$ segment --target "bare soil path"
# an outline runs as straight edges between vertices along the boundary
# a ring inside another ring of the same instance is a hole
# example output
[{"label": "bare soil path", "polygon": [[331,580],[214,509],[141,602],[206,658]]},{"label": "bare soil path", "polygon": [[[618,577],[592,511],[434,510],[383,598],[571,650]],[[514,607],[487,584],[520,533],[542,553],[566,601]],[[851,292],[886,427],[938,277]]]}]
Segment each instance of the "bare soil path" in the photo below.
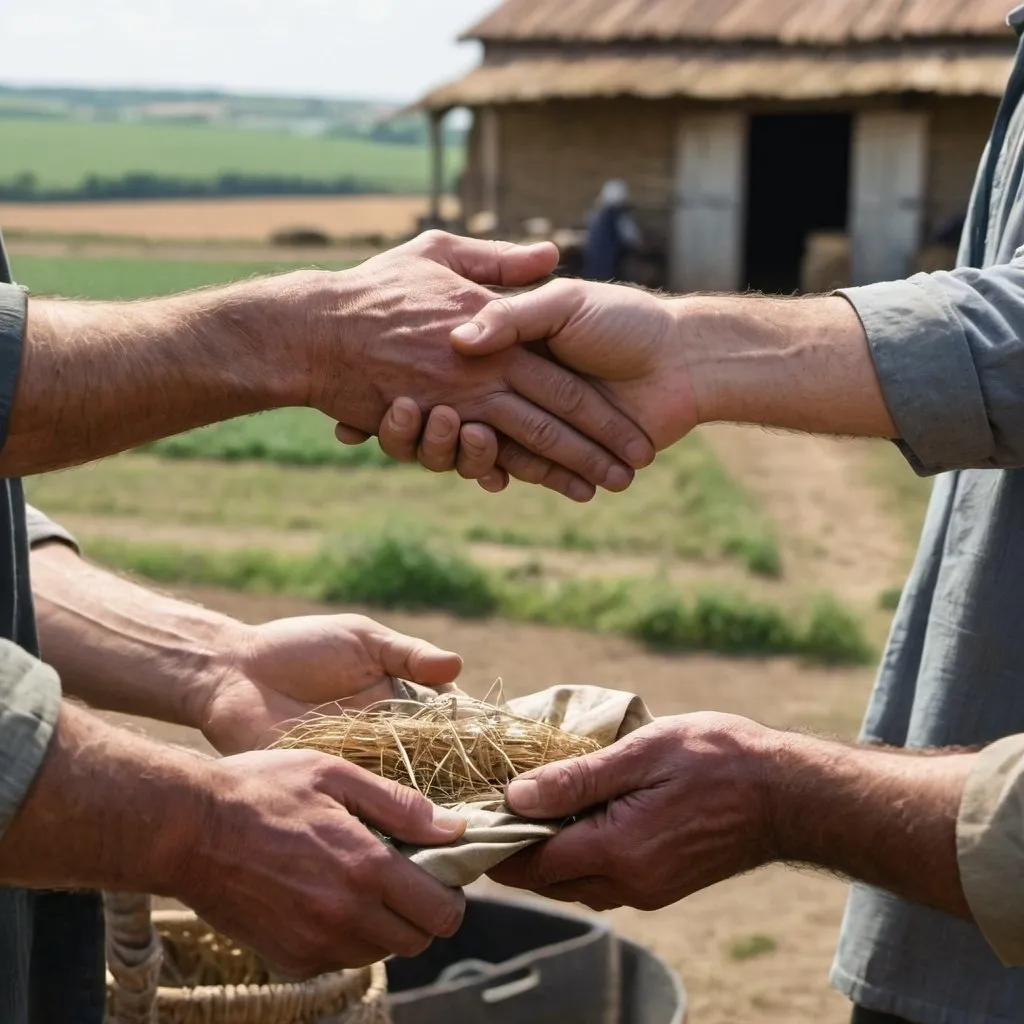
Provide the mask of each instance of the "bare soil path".
[{"label": "bare soil path", "polygon": [[775,525],[783,548],[787,578],[800,585],[824,588],[864,607],[876,604],[879,593],[902,582],[913,554],[902,524],[886,508],[885,494],[869,479],[870,442],[838,440],[775,432],[747,426],[719,425],[706,428],[705,437],[724,466],[759,500],[762,510]]}]

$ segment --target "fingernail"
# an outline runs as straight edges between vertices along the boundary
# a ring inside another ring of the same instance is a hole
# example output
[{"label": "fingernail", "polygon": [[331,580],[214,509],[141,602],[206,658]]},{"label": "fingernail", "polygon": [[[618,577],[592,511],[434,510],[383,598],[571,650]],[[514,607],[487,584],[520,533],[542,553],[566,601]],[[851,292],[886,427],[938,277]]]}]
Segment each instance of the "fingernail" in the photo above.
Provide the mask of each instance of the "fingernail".
[{"label": "fingernail", "polygon": [[405,406],[398,406],[393,409],[392,416],[395,425],[400,429],[404,429],[413,426],[414,416],[411,410]]},{"label": "fingernail", "polygon": [[479,338],[482,332],[480,326],[474,322],[470,322],[460,326],[452,331],[452,338],[462,343],[471,343]]},{"label": "fingernail", "polygon": [[455,834],[460,834],[464,831],[467,824],[466,820],[461,814],[443,807],[435,807],[433,814],[433,824],[442,831],[449,832]]},{"label": "fingernail", "polygon": [[635,468],[642,468],[648,465],[651,457],[650,448],[647,444],[637,440],[628,443],[625,449],[626,460]]},{"label": "fingernail", "polygon": [[622,491],[627,489],[632,482],[633,477],[629,471],[622,467],[614,464],[608,471],[605,477],[605,485],[607,489],[614,491]]},{"label": "fingernail", "polygon": [[516,811],[529,813],[537,809],[540,804],[540,797],[537,783],[532,780],[524,779],[512,781],[508,788],[507,796],[509,805]]},{"label": "fingernail", "polygon": [[574,480],[569,485],[568,491],[571,499],[578,502],[588,502],[593,496],[593,489],[583,481],[579,480]]}]

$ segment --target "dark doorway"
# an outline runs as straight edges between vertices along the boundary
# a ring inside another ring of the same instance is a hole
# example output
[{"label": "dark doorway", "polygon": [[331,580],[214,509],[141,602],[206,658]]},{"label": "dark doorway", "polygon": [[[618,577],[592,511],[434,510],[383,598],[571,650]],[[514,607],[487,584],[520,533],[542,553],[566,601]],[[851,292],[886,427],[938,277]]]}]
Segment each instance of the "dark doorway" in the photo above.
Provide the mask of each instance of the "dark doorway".
[{"label": "dark doorway", "polygon": [[767,292],[788,293],[799,289],[801,262],[808,233],[820,230],[845,230],[847,223],[849,197],[852,115],[831,114],[823,115],[769,115],[750,118],[746,252],[746,279],[750,287]]}]

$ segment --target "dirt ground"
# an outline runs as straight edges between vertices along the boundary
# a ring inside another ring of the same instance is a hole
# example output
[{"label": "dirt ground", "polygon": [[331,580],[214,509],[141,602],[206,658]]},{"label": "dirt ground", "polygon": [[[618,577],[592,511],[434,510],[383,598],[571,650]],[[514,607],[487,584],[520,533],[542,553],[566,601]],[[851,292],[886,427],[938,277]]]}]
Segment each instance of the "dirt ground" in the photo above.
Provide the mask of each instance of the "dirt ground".
[{"label": "dirt ground", "polygon": [[[645,698],[656,715],[668,715],[709,708],[745,714],[774,725],[807,727],[849,737],[854,733],[870,684],[870,670],[808,668],[790,661],[739,661],[706,656],[656,656],[625,640],[508,623],[469,623],[437,615],[376,615],[393,626],[462,652],[466,662],[463,686],[480,696],[500,677],[510,696],[565,682],[588,682],[635,690]],[[691,997],[691,1024],[748,1024],[780,1020],[795,1024],[838,1024],[849,1015],[845,1001],[827,987],[827,975],[843,907],[845,886],[835,879],[778,868],[762,871],[707,890],[676,906],[651,914],[622,910],[613,914],[615,928],[658,951],[681,974]],[[251,621],[324,610],[306,602],[202,590],[183,591],[185,596]],[[770,936],[777,944],[776,950],[745,961],[730,956],[731,945],[754,935]],[[202,743],[196,735],[180,729],[146,726],[167,740]]]},{"label": "dirt ground", "polygon": [[[292,228],[317,228],[336,238],[379,234],[389,238],[411,234],[418,218],[428,213],[428,202],[425,196],[346,196],[338,197],[306,197],[228,200],[223,199],[51,204],[0,204],[0,222],[8,233],[29,232],[34,234],[132,238],[144,238],[149,242],[174,241],[264,241],[276,231]],[[445,207],[445,216],[454,216],[458,209],[450,200]]]}]

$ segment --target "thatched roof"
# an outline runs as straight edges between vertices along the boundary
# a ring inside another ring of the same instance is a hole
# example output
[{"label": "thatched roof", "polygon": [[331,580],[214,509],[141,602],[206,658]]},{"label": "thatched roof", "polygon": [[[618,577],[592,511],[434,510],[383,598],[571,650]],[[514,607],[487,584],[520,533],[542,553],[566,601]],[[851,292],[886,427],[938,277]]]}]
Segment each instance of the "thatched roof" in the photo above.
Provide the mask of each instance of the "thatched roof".
[{"label": "thatched roof", "polygon": [[457,82],[433,90],[420,104],[427,109],[444,110],[452,107],[626,96],[648,99],[679,97],[709,101],[769,100],[804,101],[913,93],[997,97],[1003,93],[1012,62],[1012,53],[951,53],[939,49],[926,53],[788,51],[777,49],[767,52],[716,52],[710,49],[668,54],[649,53],[641,54],[605,53],[582,55],[532,54],[482,65]]},{"label": "thatched roof", "polygon": [[488,42],[597,42],[648,41],[765,42],[826,46],[862,42],[1006,37],[1005,18],[1014,0],[506,0],[491,14],[463,36]]}]

